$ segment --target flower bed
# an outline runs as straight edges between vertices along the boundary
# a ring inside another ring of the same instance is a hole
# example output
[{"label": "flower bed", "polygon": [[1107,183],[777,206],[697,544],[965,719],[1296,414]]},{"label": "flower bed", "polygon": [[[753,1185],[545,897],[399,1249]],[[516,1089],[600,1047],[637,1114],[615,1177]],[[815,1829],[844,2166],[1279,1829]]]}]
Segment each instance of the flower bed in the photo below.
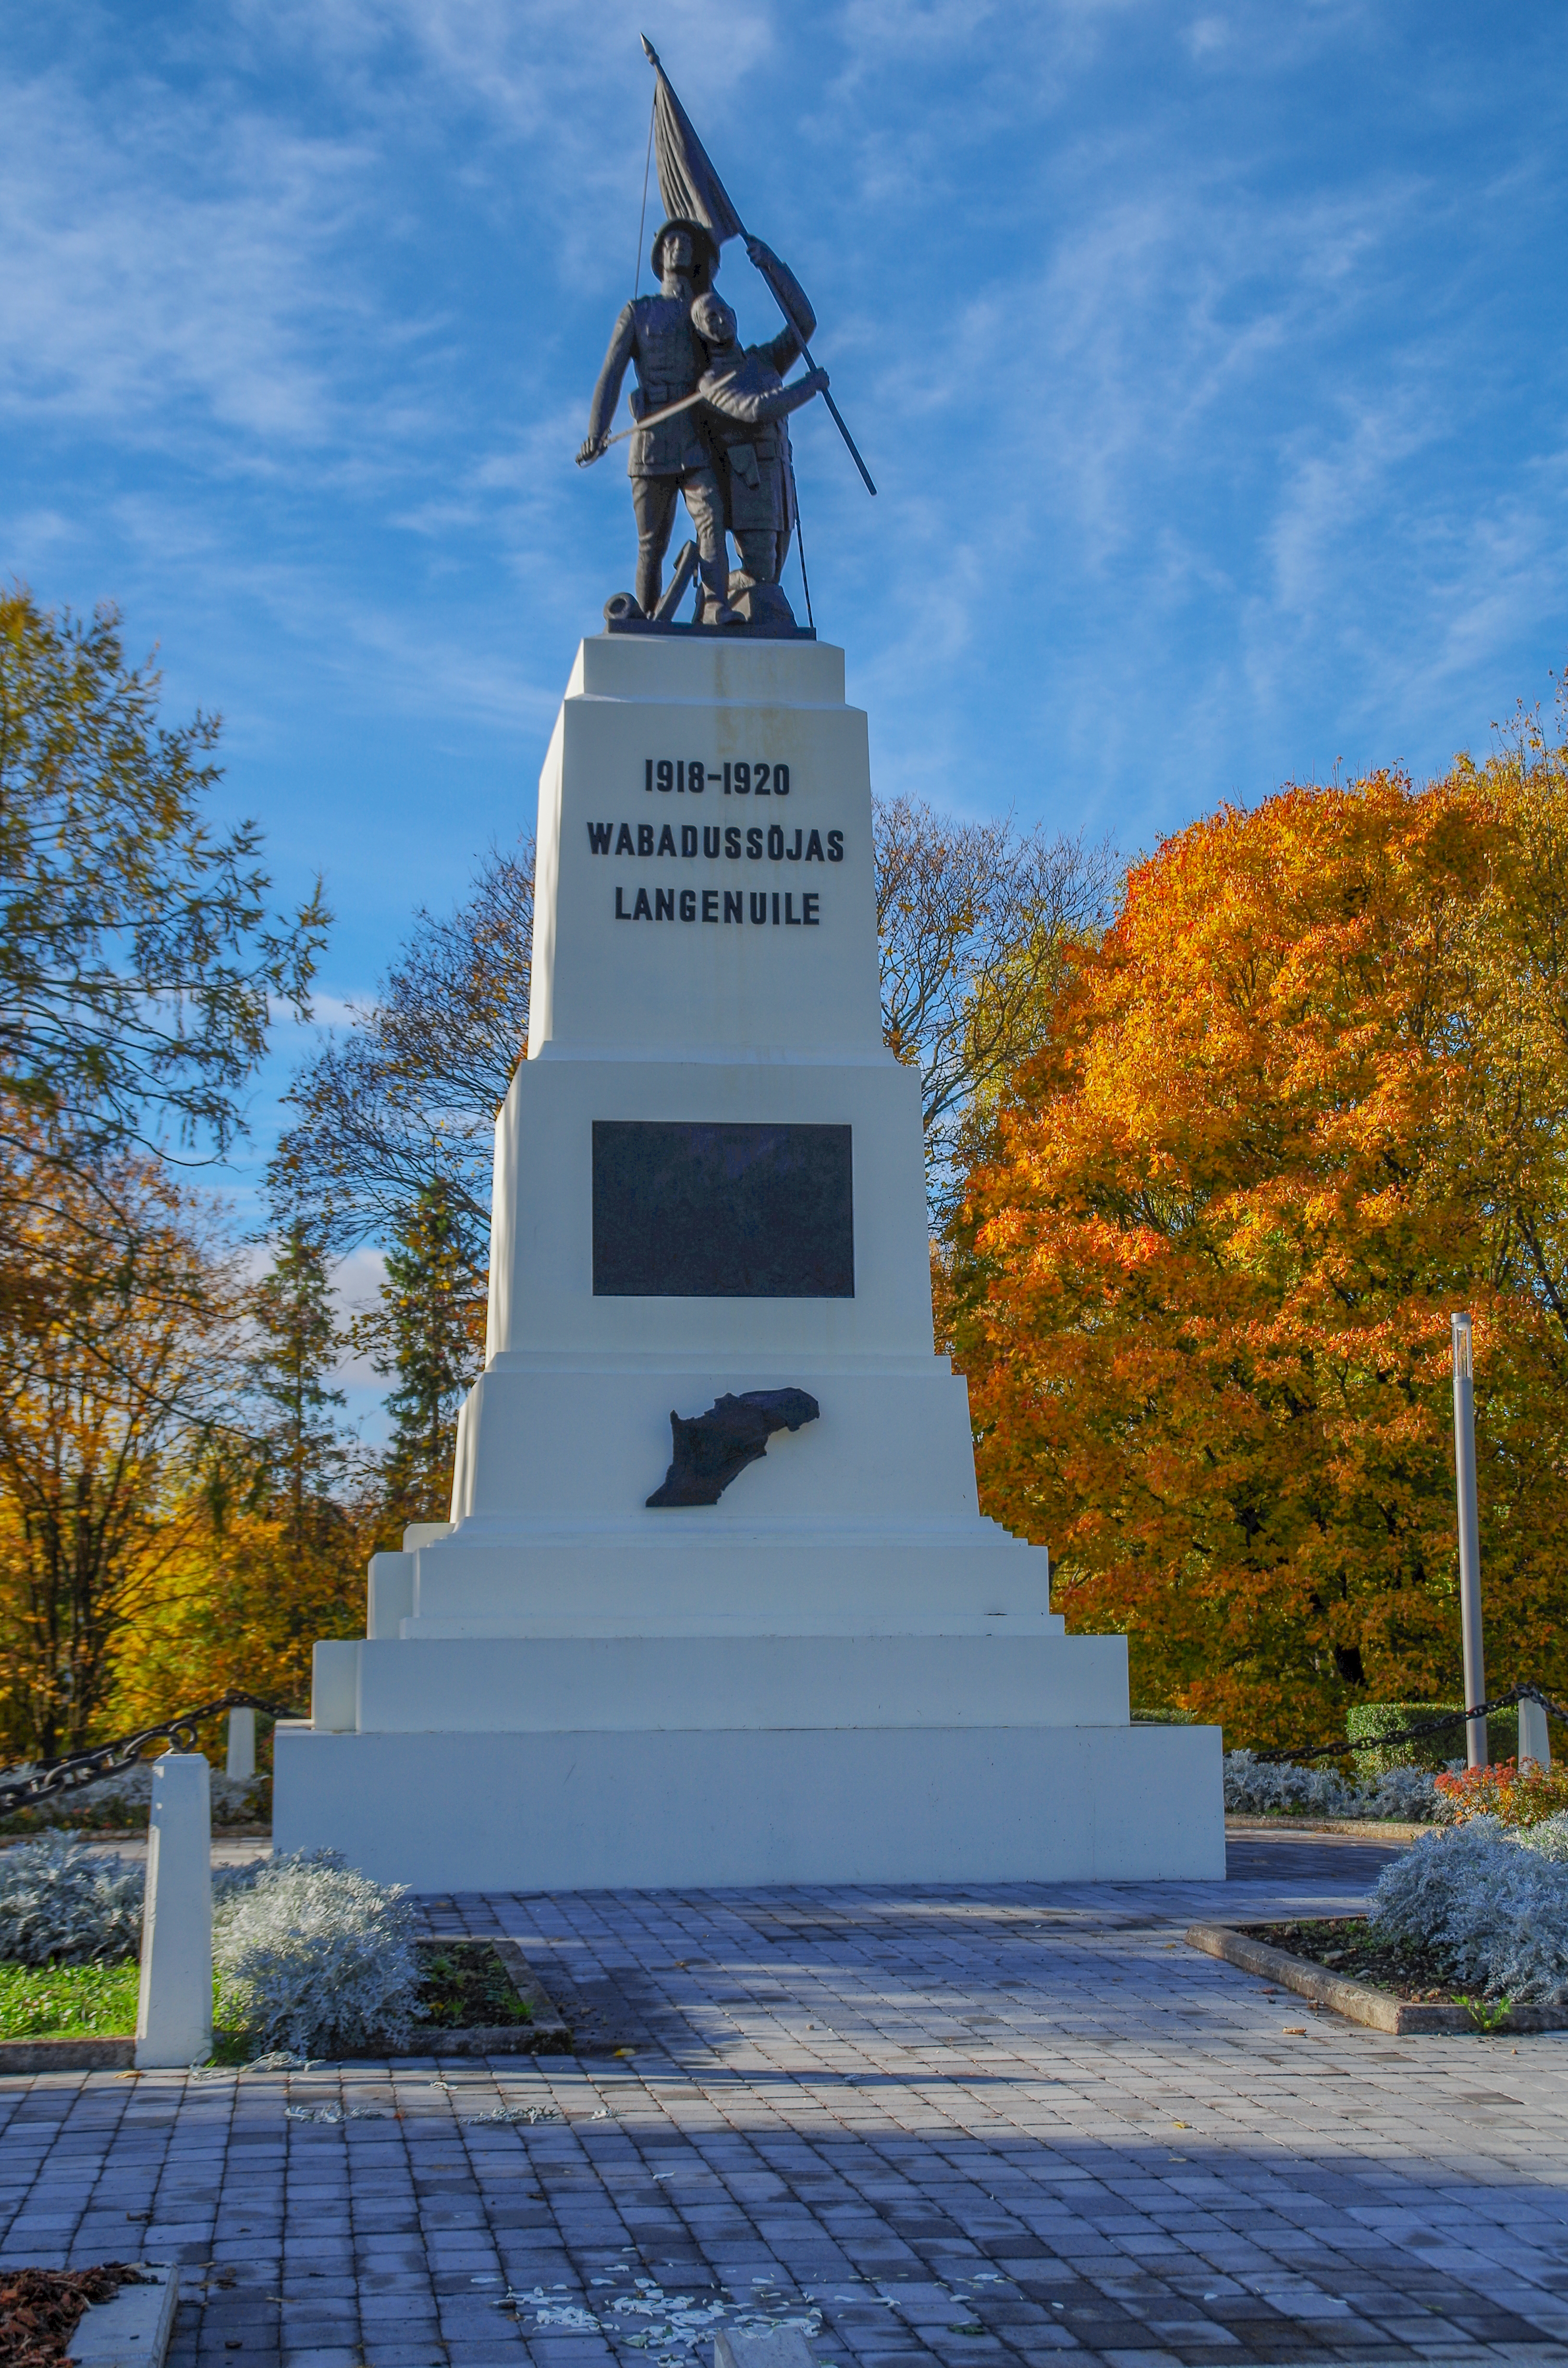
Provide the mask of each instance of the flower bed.
[{"label": "flower bed", "polygon": [[1465,1998],[1456,1989],[1446,1965],[1426,1943],[1381,1931],[1366,1916],[1247,1925],[1236,1928],[1251,1937],[1339,1975],[1359,1981],[1410,2003],[1466,2003]]},{"label": "flower bed", "polygon": [[1568,1812],[1510,1830],[1485,1815],[1422,1838],[1381,1873],[1366,1917],[1290,1920],[1243,1928],[1249,1938],[1342,1977],[1368,1985],[1412,2004],[1450,2004],[1476,2010],[1486,2024],[1499,2020],[1511,2006],[1568,2013]]},{"label": "flower bed", "polygon": [[1534,1761],[1527,1761],[1523,1770],[1511,1759],[1482,1769],[1449,1770],[1435,1777],[1435,1786],[1448,1822],[1461,1824],[1478,1816],[1490,1816],[1506,1827],[1533,1827],[1568,1810],[1568,1767],[1559,1766],[1544,1771]]},{"label": "flower bed", "polygon": [[[108,1963],[35,1965],[0,1962],[0,2041],[131,2035],[134,2032],[139,1991],[139,1961],[133,1956]],[[415,1943],[419,1971],[415,2005],[422,2030],[430,2032],[503,2030],[533,2022],[533,2015],[491,1941]],[[255,2035],[224,2024],[221,1975],[215,1976],[215,2057],[222,2063],[249,2062],[258,2050]]]},{"label": "flower bed", "polygon": [[532,2013],[492,1943],[470,1941],[426,1945],[420,1950],[422,1972],[419,1998],[430,2027],[439,2030],[496,2028],[532,2021]]}]

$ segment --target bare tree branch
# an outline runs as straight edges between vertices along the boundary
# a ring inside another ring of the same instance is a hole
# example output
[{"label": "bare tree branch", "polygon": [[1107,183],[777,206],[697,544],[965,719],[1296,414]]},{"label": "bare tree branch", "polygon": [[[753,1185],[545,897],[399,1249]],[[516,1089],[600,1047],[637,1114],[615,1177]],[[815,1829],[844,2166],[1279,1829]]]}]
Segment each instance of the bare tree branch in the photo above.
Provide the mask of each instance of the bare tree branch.
[{"label": "bare tree branch", "polygon": [[925,804],[901,798],[875,803],[876,884],[885,1041],[897,1057],[920,1070],[928,1173],[934,1200],[940,1202],[966,1124],[1042,1038],[1049,1002],[1076,949],[1103,930],[1120,867],[1108,844],[1016,829],[1012,820],[953,823]]},{"label": "bare tree branch", "polygon": [[300,1114],[280,1141],[267,1178],[276,1210],[284,1223],[307,1215],[340,1249],[393,1224],[434,1180],[444,1183],[470,1221],[487,1228],[494,1120],[526,1048],[533,919],[533,849],[525,841],[514,852],[490,851],[470,896],[451,916],[438,918],[421,907],[403,954],[388,974],[375,1004],[356,1011],[347,1035],[332,1040],[299,1075],[287,1099]]}]

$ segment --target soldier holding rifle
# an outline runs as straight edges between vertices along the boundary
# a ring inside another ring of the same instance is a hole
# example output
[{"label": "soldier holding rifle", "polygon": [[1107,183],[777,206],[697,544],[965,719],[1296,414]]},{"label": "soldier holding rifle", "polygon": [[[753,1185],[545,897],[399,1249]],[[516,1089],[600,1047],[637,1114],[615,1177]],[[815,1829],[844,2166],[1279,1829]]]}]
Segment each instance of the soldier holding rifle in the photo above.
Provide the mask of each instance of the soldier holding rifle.
[{"label": "soldier holding rifle", "polygon": [[[576,457],[585,466],[605,450],[629,362],[635,367],[638,384],[631,404],[640,419],[694,396],[708,359],[690,321],[693,297],[709,290],[719,256],[708,230],[690,221],[670,220],[655,235],[651,260],[661,280],[658,295],[635,299],[622,309],[592,400],[588,433]],[[700,427],[698,404],[687,403],[670,416],[631,434],[629,464],[639,542],[635,593],[643,615],[652,616],[659,600],[677,495],[683,496],[696,533],[699,569],[706,593],[704,621],[740,624],[729,603],[722,497],[712,458]]]}]

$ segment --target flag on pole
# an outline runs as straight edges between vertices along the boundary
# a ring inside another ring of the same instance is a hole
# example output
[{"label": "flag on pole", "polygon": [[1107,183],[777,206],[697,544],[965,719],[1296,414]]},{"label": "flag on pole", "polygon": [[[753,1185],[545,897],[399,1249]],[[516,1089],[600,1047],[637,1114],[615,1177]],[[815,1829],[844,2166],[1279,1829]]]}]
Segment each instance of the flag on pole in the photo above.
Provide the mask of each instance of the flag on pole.
[{"label": "flag on pole", "polygon": [[694,222],[710,230],[717,245],[744,233],[742,221],[665,75],[656,52],[644,34],[642,42],[655,73],[654,149],[661,196],[667,216]]},{"label": "flag on pole", "polygon": [[[720,248],[731,237],[746,235],[743,222],[670,84],[652,43],[642,35],[642,46],[655,74],[653,139],[662,199],[670,219],[686,219],[708,230]],[[815,368],[808,342],[815,328],[814,314],[793,276],[765,248],[755,243],[747,246],[752,261],[768,282],[788,321],[795,330],[807,368]],[[822,397],[867,487],[873,496],[877,489],[830,392],[824,388]]]}]

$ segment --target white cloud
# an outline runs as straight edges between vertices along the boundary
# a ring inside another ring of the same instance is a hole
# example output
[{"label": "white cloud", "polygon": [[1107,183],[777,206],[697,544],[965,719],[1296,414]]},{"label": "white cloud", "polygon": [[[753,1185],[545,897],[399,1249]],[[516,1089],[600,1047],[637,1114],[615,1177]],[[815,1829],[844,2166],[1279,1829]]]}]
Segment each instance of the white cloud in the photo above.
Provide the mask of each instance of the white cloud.
[{"label": "white cloud", "polygon": [[[346,1331],[354,1317],[373,1308],[386,1278],[385,1259],[380,1249],[361,1247],[338,1262],[333,1269],[332,1287],[335,1317],[340,1328]],[[334,1383],[347,1389],[373,1392],[379,1398],[388,1385],[365,1355],[346,1354],[334,1370]]]},{"label": "white cloud", "polygon": [[0,249],[0,305],[8,324],[0,364],[0,402],[13,416],[111,426],[119,437],[167,444],[199,428],[237,434],[250,451],[321,441],[339,427],[336,398],[318,344],[333,315],[352,316],[353,291],[334,284],[328,259],[362,197],[368,156],[353,141],[293,136],[274,119],[175,103],[170,94],[144,85],[108,113],[57,69],[5,89],[7,136],[0,151],[0,209],[7,226]]}]

